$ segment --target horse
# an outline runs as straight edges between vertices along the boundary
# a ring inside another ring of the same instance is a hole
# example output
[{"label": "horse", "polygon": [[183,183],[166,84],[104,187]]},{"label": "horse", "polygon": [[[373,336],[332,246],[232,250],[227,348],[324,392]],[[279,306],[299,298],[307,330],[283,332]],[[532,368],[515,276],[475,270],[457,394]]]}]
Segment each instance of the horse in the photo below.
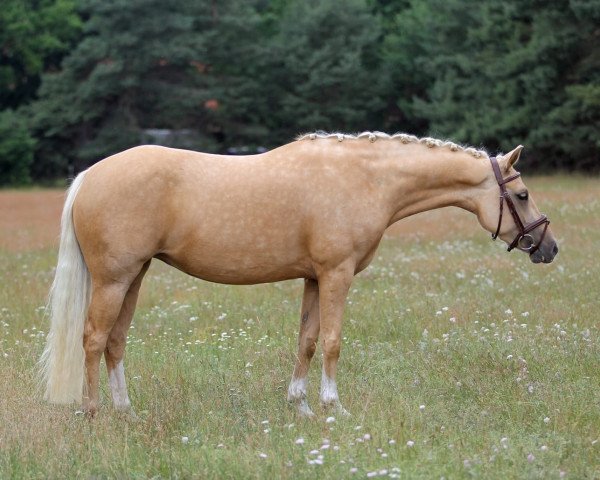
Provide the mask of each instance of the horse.
[{"label": "horse", "polygon": [[[475,214],[481,226],[513,247],[528,254],[533,263],[550,263],[559,250],[546,217],[541,215],[515,167],[523,146],[492,158],[485,151],[427,137],[369,132],[354,135],[318,133],[300,135],[295,141],[261,154],[245,156],[224,156],[149,145],[135,147],[102,160],[76,176],[68,191],[62,214],[58,263],[49,298],[50,328],[40,362],[45,399],[54,403],[78,403],[92,417],[99,407],[99,364],[104,354],[114,408],[132,412],[123,364],[127,336],[142,281],[153,257],[195,277],[224,284],[254,284],[304,278],[297,356],[287,395],[301,416],[315,416],[307,402],[307,374],[320,335],[323,358],[320,401],[323,406],[345,415],[336,385],[336,370],[340,353],[342,319],[346,297],[354,277],[369,265],[387,227],[412,214],[453,205]],[[503,216],[505,203],[512,216]]]}]

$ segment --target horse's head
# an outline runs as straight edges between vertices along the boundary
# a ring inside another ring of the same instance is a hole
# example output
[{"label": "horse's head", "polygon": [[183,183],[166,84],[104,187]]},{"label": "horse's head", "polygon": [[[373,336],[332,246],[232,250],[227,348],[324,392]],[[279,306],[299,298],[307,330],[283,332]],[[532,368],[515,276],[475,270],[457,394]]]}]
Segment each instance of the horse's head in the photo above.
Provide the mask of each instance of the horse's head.
[{"label": "horse's head", "polygon": [[552,262],[558,251],[558,246],[552,233],[548,226],[549,222],[545,216],[540,213],[529,191],[518,173],[514,169],[523,147],[519,146],[512,151],[500,157],[491,157],[489,165],[489,175],[482,185],[481,195],[476,199],[477,207],[477,215],[482,226],[492,233],[493,238],[499,237],[509,245],[509,251],[515,248],[528,253],[532,262],[537,263],[543,262],[548,263]]}]

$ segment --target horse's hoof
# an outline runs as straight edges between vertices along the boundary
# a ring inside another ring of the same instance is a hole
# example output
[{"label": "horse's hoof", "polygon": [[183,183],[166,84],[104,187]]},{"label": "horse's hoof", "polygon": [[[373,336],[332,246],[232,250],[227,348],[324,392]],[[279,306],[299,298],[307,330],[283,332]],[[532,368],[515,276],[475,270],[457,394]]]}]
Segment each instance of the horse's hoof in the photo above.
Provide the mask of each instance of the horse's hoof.
[{"label": "horse's hoof", "polygon": [[91,420],[95,418],[97,414],[97,408],[92,408],[94,409],[85,409],[83,410],[83,414],[87,419]]},{"label": "horse's hoof", "polygon": [[300,416],[307,419],[312,419],[316,418],[316,416],[313,411],[312,411],[308,405],[304,405],[306,406],[298,406],[298,412],[299,416]]},{"label": "horse's hoof", "polygon": [[138,422],[141,420],[135,412],[131,407],[127,407],[129,408],[117,409],[116,410],[117,412],[121,417],[130,422]]},{"label": "horse's hoof", "polygon": [[294,402],[296,405],[298,415],[303,418],[312,419],[316,418],[316,416],[309,406],[307,401],[306,399],[302,399],[302,400]]},{"label": "horse's hoof", "polygon": [[336,413],[341,416],[344,417],[350,417],[352,416],[350,412],[349,412],[340,404],[338,404],[335,408]]},{"label": "horse's hoof", "polygon": [[98,404],[95,402],[86,402],[84,401],[82,407],[75,412],[76,415],[82,415],[88,419],[93,419],[96,415],[98,411]]},{"label": "horse's hoof", "polygon": [[322,408],[325,410],[333,411],[333,413],[341,417],[351,417],[351,414],[344,408],[340,402],[335,402],[337,403],[321,403]]}]

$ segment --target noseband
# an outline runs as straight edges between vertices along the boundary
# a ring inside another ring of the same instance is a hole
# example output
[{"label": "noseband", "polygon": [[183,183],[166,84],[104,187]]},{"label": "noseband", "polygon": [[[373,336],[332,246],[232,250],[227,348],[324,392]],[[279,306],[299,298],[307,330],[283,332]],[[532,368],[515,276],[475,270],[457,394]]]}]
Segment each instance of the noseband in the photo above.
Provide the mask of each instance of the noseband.
[{"label": "noseband", "polygon": [[[524,224],[519,215],[512,199],[505,185],[521,176],[520,172],[503,179],[496,157],[490,157],[490,161],[498,184],[500,189],[500,204],[498,225],[496,231],[492,236],[493,241],[498,237],[501,227],[503,215],[503,208],[505,201],[519,231],[519,232],[508,248],[508,252],[516,247],[531,254],[538,250],[544,239],[548,226],[550,222],[546,216],[542,214],[538,219],[528,224]],[[537,245],[530,233],[544,223],[544,228]]]}]

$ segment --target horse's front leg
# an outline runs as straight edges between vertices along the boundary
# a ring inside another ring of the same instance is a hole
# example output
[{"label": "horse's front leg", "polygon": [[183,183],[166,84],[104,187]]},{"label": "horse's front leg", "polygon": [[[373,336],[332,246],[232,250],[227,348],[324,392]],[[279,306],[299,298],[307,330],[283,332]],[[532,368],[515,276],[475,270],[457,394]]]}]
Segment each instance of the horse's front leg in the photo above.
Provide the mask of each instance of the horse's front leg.
[{"label": "horse's front leg", "polygon": [[292,378],[288,390],[288,401],[296,403],[300,416],[313,417],[314,415],[307,402],[307,376],[311,360],[316,350],[316,343],[318,339],[320,326],[319,321],[319,293],[317,281],[310,279],[305,279],[304,292],[302,301],[300,330],[298,340],[298,353]]},{"label": "horse's front leg", "polygon": [[349,415],[340,402],[337,389],[336,378],[336,370],[340,352],[341,340],[342,318],[347,295],[354,273],[354,265],[343,265],[337,268],[323,272],[319,277],[320,330],[323,354],[323,365],[320,398],[323,407],[333,407],[338,414]]}]

